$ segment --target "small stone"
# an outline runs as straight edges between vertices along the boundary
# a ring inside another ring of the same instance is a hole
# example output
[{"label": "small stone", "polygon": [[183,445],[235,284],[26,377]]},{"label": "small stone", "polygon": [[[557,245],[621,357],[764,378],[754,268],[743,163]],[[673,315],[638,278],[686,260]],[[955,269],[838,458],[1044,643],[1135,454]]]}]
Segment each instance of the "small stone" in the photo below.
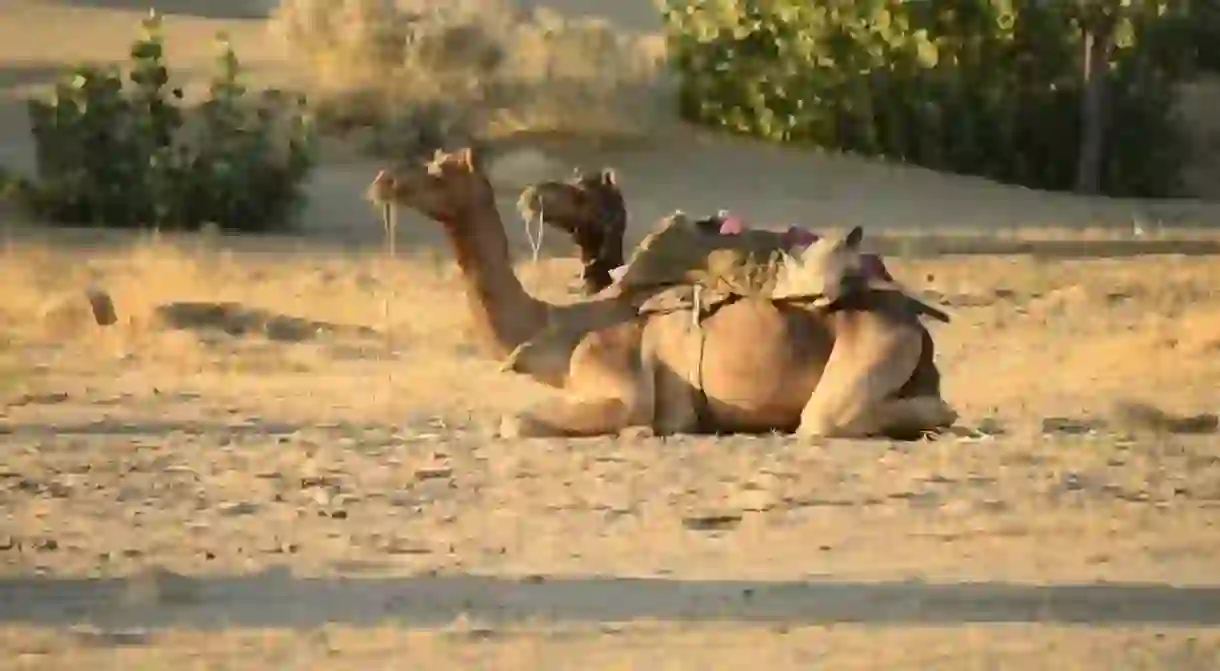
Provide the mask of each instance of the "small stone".
[{"label": "small stone", "polygon": [[29,405],[49,405],[63,403],[70,399],[70,395],[66,392],[45,392],[41,393],[25,393],[6,403],[11,407],[17,407]]},{"label": "small stone", "polygon": [[256,513],[260,508],[257,504],[250,502],[232,502],[221,504],[218,508],[219,513],[226,516],[242,516]]},{"label": "small stone", "polygon": [[453,473],[452,468],[439,466],[433,467],[422,467],[415,470],[415,478],[418,480],[424,480],[446,478],[451,477]]},{"label": "small stone", "polygon": [[104,327],[112,325],[117,322],[117,315],[112,298],[105,290],[95,287],[90,287],[78,292],[71,292],[55,298],[43,305],[40,311],[40,319],[42,327],[46,332],[63,336],[80,334],[91,327]]},{"label": "small stone", "polygon": [[1042,433],[1049,434],[1083,435],[1094,431],[1098,428],[1095,423],[1090,421],[1064,417],[1047,417],[1042,420],[1041,427]]},{"label": "small stone", "polygon": [[380,549],[387,554],[398,555],[424,555],[432,553],[432,549],[426,545],[403,538],[399,537],[391,537],[380,543]]},{"label": "small stone", "polygon": [[1063,475],[1060,481],[1060,488],[1065,491],[1079,491],[1085,489],[1087,485],[1086,479],[1074,472],[1070,472]]},{"label": "small stone", "polygon": [[682,523],[685,528],[696,531],[714,531],[732,529],[739,525],[742,520],[742,515],[738,512],[708,512],[688,515],[683,517]]},{"label": "small stone", "polygon": [[277,539],[263,548],[263,551],[272,554],[296,554],[300,548],[299,544],[293,542],[283,541]]}]

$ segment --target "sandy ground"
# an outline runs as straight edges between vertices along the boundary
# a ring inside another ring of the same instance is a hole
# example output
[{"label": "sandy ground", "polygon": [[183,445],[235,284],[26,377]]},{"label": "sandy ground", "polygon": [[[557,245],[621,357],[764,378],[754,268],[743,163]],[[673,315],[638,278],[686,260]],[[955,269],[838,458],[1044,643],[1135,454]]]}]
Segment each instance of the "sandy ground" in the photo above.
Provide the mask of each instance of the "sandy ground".
[{"label": "sandy ground", "polygon": [[[952,308],[954,324],[933,326],[947,397],[962,413],[962,435],[919,444],[795,440],[788,436],[509,442],[490,437],[499,415],[550,392],[501,373],[472,346],[452,259],[436,227],[414,219],[401,226],[400,258],[389,262],[378,250],[380,227],[359,194],[376,165],[329,159],[313,180],[305,237],[241,240],[33,232],[7,212],[0,283],[0,668],[443,668],[502,669],[679,668],[992,669],[1212,669],[1220,667],[1220,457],[1213,434],[1179,435],[1120,410],[1123,402],[1144,402],[1181,415],[1215,412],[1220,381],[1220,274],[1215,235],[1177,228],[1216,220],[1217,205],[1132,203],[1054,196],[967,179],[707,137],[683,130],[641,145],[538,143],[565,162],[619,168],[638,235],[653,217],[677,207],[699,212],[727,206],[763,223],[866,224],[899,278]],[[0,161],[30,165],[17,98],[64,60],[122,54],[140,10],[136,3],[0,2]],[[251,7],[182,1],[164,4],[175,62],[204,64],[212,31],[230,29],[242,55],[269,78],[284,73]],[[552,237],[546,259],[517,265],[527,289],[554,301],[574,300],[576,264]],[[156,319],[159,308],[177,300],[233,303],[229,324],[175,328]],[[80,323],[73,301],[90,281],[113,293],[122,321],[105,331]],[[525,242],[506,195],[502,205],[519,253]],[[1133,215],[1149,235],[1129,240]]]}]

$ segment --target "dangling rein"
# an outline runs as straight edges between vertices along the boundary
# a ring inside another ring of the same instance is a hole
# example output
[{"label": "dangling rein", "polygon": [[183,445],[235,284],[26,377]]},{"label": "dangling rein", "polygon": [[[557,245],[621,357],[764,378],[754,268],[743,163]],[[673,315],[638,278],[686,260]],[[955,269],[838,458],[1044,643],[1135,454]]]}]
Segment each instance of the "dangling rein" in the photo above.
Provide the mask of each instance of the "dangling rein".
[{"label": "dangling rein", "polygon": [[382,217],[387,243],[388,254],[392,259],[395,255],[395,245],[397,216],[397,212],[392,200],[387,200],[382,202]]},{"label": "dangling rein", "polygon": [[[396,236],[397,210],[392,200],[386,200],[381,203],[383,225],[387,241],[387,251],[388,257],[387,272],[392,271],[393,263],[396,256],[395,240]],[[391,312],[392,296],[386,295],[383,300],[383,318],[385,325],[386,345],[388,350],[392,353],[394,349],[394,342]],[[395,285],[391,278],[386,278],[392,292]]]}]

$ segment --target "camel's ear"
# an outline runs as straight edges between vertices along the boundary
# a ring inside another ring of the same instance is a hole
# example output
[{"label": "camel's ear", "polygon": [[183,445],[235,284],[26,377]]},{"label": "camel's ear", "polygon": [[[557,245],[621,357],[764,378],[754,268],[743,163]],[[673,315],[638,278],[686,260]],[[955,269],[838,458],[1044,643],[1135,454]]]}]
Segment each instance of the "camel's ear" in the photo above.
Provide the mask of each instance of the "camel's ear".
[{"label": "camel's ear", "polygon": [[609,186],[617,186],[617,178],[615,172],[612,168],[606,167],[601,170],[601,179],[603,184]]},{"label": "camel's ear", "polygon": [[459,165],[469,168],[473,168],[474,164],[473,150],[469,147],[465,147],[454,152],[454,157]]},{"label": "camel's ear", "polygon": [[862,240],[863,234],[862,226],[854,226],[848,233],[844,239],[843,244],[846,247],[850,249],[854,249],[858,248]]}]

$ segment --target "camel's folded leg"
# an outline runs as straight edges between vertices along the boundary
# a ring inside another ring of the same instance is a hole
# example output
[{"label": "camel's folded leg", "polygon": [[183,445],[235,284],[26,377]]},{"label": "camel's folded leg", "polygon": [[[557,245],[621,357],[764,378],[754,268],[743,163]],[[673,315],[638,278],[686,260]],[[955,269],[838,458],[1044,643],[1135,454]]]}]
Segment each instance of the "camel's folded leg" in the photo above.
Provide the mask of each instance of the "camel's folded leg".
[{"label": "camel's folded leg", "polygon": [[651,427],[655,395],[655,365],[650,349],[642,344],[643,332],[638,323],[625,323],[588,333],[572,351],[566,392],[562,397],[544,402],[529,410],[502,419],[500,435],[504,437],[585,436],[614,435],[630,427]]},{"label": "camel's folded leg", "polygon": [[543,437],[584,437],[616,434],[629,425],[631,412],[629,404],[618,398],[585,399],[579,398],[559,398],[542,403],[527,411],[506,416],[502,419],[499,434],[504,438]]},{"label": "camel's folded leg", "polygon": [[[892,421],[908,419],[902,405],[891,405],[891,397],[906,384],[916,369],[923,350],[922,338],[919,331],[904,324],[868,321],[851,324],[849,331],[838,339],[816,388],[802,412],[797,435],[851,438],[884,435],[885,426]],[[873,319],[866,312],[863,319]]]}]

